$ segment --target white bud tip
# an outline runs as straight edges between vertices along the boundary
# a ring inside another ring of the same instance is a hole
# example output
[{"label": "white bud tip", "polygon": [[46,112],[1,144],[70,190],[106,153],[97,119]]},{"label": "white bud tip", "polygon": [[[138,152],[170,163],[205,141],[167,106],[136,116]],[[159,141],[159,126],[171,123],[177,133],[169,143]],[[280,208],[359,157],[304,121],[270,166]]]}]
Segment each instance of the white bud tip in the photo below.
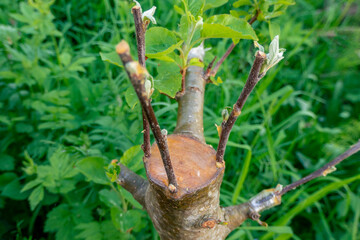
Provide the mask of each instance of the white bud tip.
[{"label": "white bud tip", "polygon": [[175,193],[177,190],[177,189],[173,184],[169,184],[168,188],[171,193]]},{"label": "white bud tip", "polygon": [[168,132],[166,129],[162,129],[161,131],[162,135],[167,136]]}]

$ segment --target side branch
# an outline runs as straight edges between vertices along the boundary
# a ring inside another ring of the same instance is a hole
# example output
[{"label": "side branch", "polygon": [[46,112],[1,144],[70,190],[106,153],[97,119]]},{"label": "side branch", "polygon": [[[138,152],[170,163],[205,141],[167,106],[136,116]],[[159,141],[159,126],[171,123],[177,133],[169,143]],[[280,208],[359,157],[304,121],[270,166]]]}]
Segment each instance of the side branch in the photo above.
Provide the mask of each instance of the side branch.
[{"label": "side branch", "polygon": [[[214,68],[212,69],[214,70],[208,71],[207,71],[205,76],[203,77],[207,80],[210,76],[215,76],[217,72],[221,65],[229,55],[232,51],[236,45],[232,42],[231,44],[225,53],[221,58],[216,64]],[[214,61],[216,57],[215,57],[213,61]]]},{"label": "side branch", "polygon": [[216,161],[219,163],[223,163],[223,159],[226,146],[231,130],[235,122],[240,114],[243,107],[248,97],[260,79],[259,74],[264,61],[266,57],[265,53],[258,51],[256,54],[254,62],[247,80],[243,89],[237,101],[234,105],[230,115],[226,122],[224,123],[221,131],[219,143],[216,156]]},{"label": "side branch", "polygon": [[294,189],[299,186],[316,178],[322,176],[326,176],[327,174],[332,172],[336,170],[335,166],[341,162],[359,151],[360,151],[360,141],[354,145],[349,149],[342,154],[337,157],[333,160],[314,172],[303,178],[299,180],[284,187],[280,193],[277,195],[282,195],[288,192],[289,191]]},{"label": "side branch", "polygon": [[173,168],[171,161],[168,147],[166,139],[161,132],[161,130],[153,109],[149,101],[148,96],[146,92],[144,84],[145,80],[148,75],[146,69],[142,67],[139,63],[133,60],[130,54],[130,50],[129,46],[125,41],[122,41],[116,46],[116,50],[120,57],[126,70],[132,84],[139,99],[141,105],[144,111],[153,133],[159,149],[169,183],[169,190],[173,193],[177,191],[177,183]]},{"label": "side branch", "polygon": [[254,196],[248,201],[242,204],[228,207],[224,208],[225,213],[225,217],[227,218],[229,228],[232,230],[239,226],[248,218],[256,221],[263,226],[267,226],[268,225],[260,220],[260,212],[271,208],[281,204],[281,199],[282,195],[309,181],[321,176],[325,176],[330,173],[336,170],[335,165],[339,164],[339,163],[360,151],[360,141],[349,149],[324,166],[305,177],[295,182],[284,187],[282,185],[278,184],[276,188],[262,190],[261,192]]},{"label": "side branch", "polygon": [[[134,17],[135,28],[136,32],[137,48],[138,56],[138,60],[141,66],[145,67],[146,66],[145,59],[145,28],[142,19],[141,13],[141,9],[139,6],[135,6],[132,8],[132,12]],[[144,152],[144,157],[149,158],[151,154],[151,149],[150,151],[151,146],[150,141],[150,129],[149,124],[146,118],[144,110],[142,111],[143,125],[143,143],[142,148]]]},{"label": "side branch", "polygon": [[225,218],[227,222],[227,225],[230,230],[230,232],[241,225],[246,219],[251,218],[251,210],[250,206],[248,202],[245,202],[245,203],[233,206],[231,206],[224,208]]},{"label": "side branch", "polygon": [[120,168],[120,173],[116,182],[123,187],[129,192],[130,192],[136,201],[138,201],[145,209],[145,194],[147,189],[149,185],[148,181],[142,178],[133,172],[122,164],[119,164]]}]

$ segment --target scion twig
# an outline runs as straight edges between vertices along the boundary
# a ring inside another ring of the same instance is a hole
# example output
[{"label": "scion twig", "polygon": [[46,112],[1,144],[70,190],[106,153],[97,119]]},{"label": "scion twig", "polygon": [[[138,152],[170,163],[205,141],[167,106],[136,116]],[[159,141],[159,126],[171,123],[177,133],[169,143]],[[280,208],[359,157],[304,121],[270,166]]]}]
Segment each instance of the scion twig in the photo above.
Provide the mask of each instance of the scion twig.
[{"label": "scion twig", "polygon": [[232,230],[239,226],[248,218],[256,221],[263,226],[267,226],[267,223],[260,221],[260,212],[271,208],[281,204],[281,196],[289,191],[294,189],[299,186],[318,177],[323,176],[335,170],[334,166],[353,155],[359,151],[360,151],[360,141],[342,154],[337,157],[333,160],[314,172],[303,178],[278,190],[279,185],[274,189],[266,189],[254,196],[248,201],[242,204],[228,207],[224,208],[227,215],[229,221],[227,226]]},{"label": "scion twig", "polygon": [[348,158],[359,151],[360,149],[360,141],[354,145],[349,149],[342,154],[337,157],[330,162],[324,165],[324,166],[305,177],[299,180],[284,187],[280,193],[278,193],[278,195],[282,195],[286,193],[291,190],[295,189],[297,187],[318,177],[327,175],[329,173],[335,170],[335,166],[344,160]]},{"label": "scion twig", "polygon": [[211,71],[212,68],[214,63],[217,58],[217,56],[215,56],[211,62],[209,64],[205,72],[204,78],[207,82],[208,83],[209,78]]},{"label": "scion twig", "polygon": [[223,163],[223,159],[225,150],[229,135],[234,124],[240,114],[243,107],[248,97],[260,79],[259,74],[264,61],[266,57],[265,53],[258,51],[256,54],[255,59],[247,80],[243,89],[237,101],[234,105],[230,115],[226,122],[222,126],[219,143],[216,155],[216,160],[218,164]]},{"label": "scion twig", "polygon": [[171,161],[168,147],[167,142],[162,133],[159,124],[157,120],[153,109],[148,98],[145,88],[144,83],[148,74],[145,68],[144,68],[137,62],[133,60],[130,54],[130,48],[128,44],[123,40],[116,46],[116,50],[120,57],[126,70],[132,84],[139,99],[141,105],[144,111],[153,133],[159,149],[166,173],[168,178],[169,184],[169,190],[173,193],[177,191],[177,183]]},{"label": "scion twig", "polygon": [[[137,46],[138,58],[139,62],[144,68],[146,67],[145,58],[145,30],[146,30],[142,20],[142,16],[141,9],[139,6],[133,6],[132,11],[134,19],[136,34]],[[150,129],[144,110],[142,111],[143,125],[143,143],[142,148],[144,152],[144,157],[149,158],[151,154],[150,133]]]},{"label": "scion twig", "polygon": [[249,24],[251,25],[256,21],[258,16],[260,12],[261,11],[257,9],[254,16],[249,20]]},{"label": "scion twig", "polygon": [[231,44],[225,53],[221,58],[216,64],[214,68],[205,75],[205,79],[207,79],[211,76],[215,76],[217,72],[221,65],[229,55],[231,53],[235,46],[236,45],[232,42]]}]

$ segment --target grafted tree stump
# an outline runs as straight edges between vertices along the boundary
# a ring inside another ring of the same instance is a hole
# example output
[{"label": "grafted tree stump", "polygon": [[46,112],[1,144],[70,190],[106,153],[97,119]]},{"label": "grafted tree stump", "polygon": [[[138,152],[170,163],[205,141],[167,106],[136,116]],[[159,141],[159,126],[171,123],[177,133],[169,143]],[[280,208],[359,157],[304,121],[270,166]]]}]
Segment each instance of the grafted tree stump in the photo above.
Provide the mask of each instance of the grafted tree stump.
[{"label": "grafted tree stump", "polygon": [[156,144],[153,145],[151,150],[152,154],[150,158],[145,158],[145,167],[150,184],[145,197],[145,202],[146,208],[162,240],[163,239],[223,239],[229,234],[230,230],[226,224],[227,220],[223,210],[219,205],[219,191],[223,176],[224,168],[216,168],[216,152],[212,147],[192,138],[182,135],[170,135],[168,138],[168,145],[174,169],[178,184],[178,189],[177,193],[170,193],[167,187],[168,182],[158,148]]},{"label": "grafted tree stump", "polygon": [[[204,73],[202,68],[198,66],[189,66],[186,73],[184,94],[177,96],[179,104],[177,126],[173,135],[164,136],[157,121],[152,107],[149,103],[144,86],[146,71],[136,62],[131,59],[129,45],[125,42],[120,42],[117,46],[117,52],[120,56],[133,85],[157,142],[152,145],[150,157],[144,157],[144,160],[148,181],[144,180],[121,164],[119,165],[121,170],[117,182],[130,192],[134,197],[147,211],[162,240],[171,239],[199,239],[214,240],[225,239],[227,235],[249,217],[250,209],[248,203],[241,204],[236,206],[224,208],[219,206],[220,187],[224,173],[224,164],[216,163],[216,152],[211,146],[206,144],[203,132],[203,106],[205,86]],[[189,54],[189,59],[194,58],[203,59],[205,53],[202,43],[200,46],[191,50]]]}]

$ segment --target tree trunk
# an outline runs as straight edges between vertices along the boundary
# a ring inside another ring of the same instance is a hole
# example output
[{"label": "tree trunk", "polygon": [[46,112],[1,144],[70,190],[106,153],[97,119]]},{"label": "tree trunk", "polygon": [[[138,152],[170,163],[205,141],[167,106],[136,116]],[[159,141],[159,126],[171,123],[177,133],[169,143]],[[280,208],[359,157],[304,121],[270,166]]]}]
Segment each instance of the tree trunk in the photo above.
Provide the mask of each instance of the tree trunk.
[{"label": "tree trunk", "polygon": [[145,196],[145,207],[154,225],[162,239],[202,239],[215,240],[224,239],[231,231],[232,225],[227,225],[230,219],[228,213],[219,205],[220,187],[223,178],[224,168],[216,168],[216,152],[212,147],[192,138],[182,135],[170,135],[168,138],[168,145],[175,173],[178,183],[178,190],[176,194],[170,193],[167,187],[168,183],[157,146],[155,143],[151,149],[152,154],[150,158],[145,159],[145,166],[148,178],[150,183]]}]

